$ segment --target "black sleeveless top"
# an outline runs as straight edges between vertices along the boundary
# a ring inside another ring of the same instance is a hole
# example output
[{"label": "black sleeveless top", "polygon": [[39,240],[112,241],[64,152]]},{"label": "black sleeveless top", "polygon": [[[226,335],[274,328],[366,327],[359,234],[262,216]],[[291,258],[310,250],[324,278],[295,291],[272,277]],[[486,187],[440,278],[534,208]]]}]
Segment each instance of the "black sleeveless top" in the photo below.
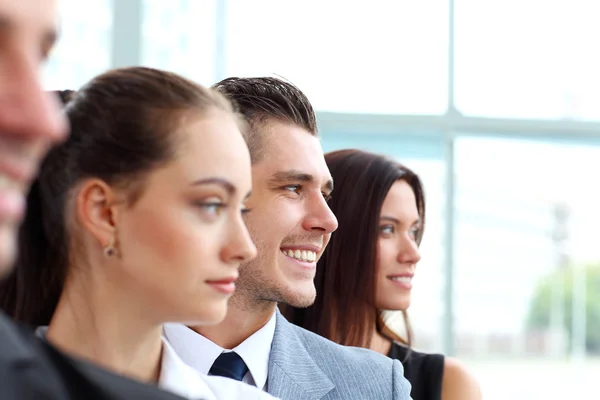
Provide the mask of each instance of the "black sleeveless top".
[{"label": "black sleeveless top", "polygon": [[[444,367],[444,356],[440,354],[429,354],[417,352],[412,350],[409,353],[408,348],[397,343],[393,343],[388,355],[390,358],[399,360],[403,365],[405,378],[411,383],[411,398],[414,400],[441,400],[442,383]],[[407,353],[409,354],[407,359]]]}]

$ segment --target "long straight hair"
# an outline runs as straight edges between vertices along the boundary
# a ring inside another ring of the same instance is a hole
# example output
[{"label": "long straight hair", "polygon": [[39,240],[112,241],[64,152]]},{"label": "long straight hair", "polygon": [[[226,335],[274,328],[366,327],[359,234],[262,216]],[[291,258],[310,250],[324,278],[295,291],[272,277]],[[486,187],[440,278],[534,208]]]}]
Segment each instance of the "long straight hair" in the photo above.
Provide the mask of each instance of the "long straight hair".
[{"label": "long straight hair", "polygon": [[425,202],[422,183],[418,176],[408,168],[383,156],[359,150],[348,149],[326,153],[325,158],[335,184],[335,190],[328,204],[338,220],[338,228],[318,263],[314,282],[317,294],[316,301],[312,306],[303,309],[282,306],[283,315],[291,322],[340,344],[345,345],[369,348],[374,330],[388,339],[401,342],[410,348],[412,343],[412,333],[407,312],[402,310],[406,331],[405,339],[394,332],[384,321],[382,310],[378,310],[375,304],[377,265],[377,246],[379,234],[379,219],[383,203],[392,185],[399,180],[406,181],[414,191],[418,211],[422,224],[416,238],[419,245],[422,239],[425,220]]}]

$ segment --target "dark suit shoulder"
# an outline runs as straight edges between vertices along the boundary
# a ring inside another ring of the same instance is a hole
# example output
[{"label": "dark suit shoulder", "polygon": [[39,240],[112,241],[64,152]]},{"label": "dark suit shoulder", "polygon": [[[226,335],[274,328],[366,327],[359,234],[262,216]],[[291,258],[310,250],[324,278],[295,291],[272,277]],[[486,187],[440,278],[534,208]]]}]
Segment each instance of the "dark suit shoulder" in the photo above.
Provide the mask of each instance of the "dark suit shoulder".
[{"label": "dark suit shoulder", "polygon": [[70,399],[101,400],[151,399],[156,400],[181,400],[180,397],[160,389],[155,386],[129,379],[113,373],[105,369],[82,360],[75,359],[66,355],[43,340],[39,340],[43,345],[47,357],[52,360],[53,367],[59,371],[62,379],[66,382],[71,395]]},{"label": "dark suit shoulder", "polygon": [[5,316],[0,313],[0,386],[2,390],[2,399],[70,399],[67,389],[56,370],[52,366],[48,359],[44,357],[39,348],[32,332],[24,327],[15,325]]},{"label": "dark suit shoulder", "polygon": [[0,312],[0,359],[3,363],[12,360],[16,357],[31,357],[32,353],[26,345],[21,333],[15,324],[9,321],[7,317]]},{"label": "dark suit shoulder", "polygon": [[134,399],[181,400],[181,398],[152,386],[127,379],[88,363],[74,359],[64,354],[43,340],[35,336],[32,330],[14,324],[0,314],[0,386],[3,400],[79,400],[107,400]]}]

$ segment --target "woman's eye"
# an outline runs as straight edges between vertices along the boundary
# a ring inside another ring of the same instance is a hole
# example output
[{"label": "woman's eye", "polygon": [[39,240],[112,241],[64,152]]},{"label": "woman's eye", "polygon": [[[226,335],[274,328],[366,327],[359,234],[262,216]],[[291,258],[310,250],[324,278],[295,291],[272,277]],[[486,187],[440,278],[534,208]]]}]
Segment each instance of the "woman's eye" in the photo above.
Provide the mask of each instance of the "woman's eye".
[{"label": "woman's eye", "polygon": [[220,202],[202,202],[197,205],[203,209],[203,210],[212,215],[219,215],[226,205],[224,203]]},{"label": "woman's eye", "polygon": [[384,225],[380,227],[380,232],[384,234],[393,234],[394,232],[394,227],[391,225]]},{"label": "woman's eye", "polygon": [[411,238],[416,239],[418,236],[420,229],[416,227],[414,229],[413,227],[410,231]]}]

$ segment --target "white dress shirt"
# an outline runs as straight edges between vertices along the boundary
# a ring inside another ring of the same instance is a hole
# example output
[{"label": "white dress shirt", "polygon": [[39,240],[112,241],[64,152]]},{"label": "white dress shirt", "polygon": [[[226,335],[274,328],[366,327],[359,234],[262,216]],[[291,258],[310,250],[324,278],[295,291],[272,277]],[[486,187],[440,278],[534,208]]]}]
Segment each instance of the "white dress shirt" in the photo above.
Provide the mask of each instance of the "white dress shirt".
[{"label": "white dress shirt", "polygon": [[163,348],[161,370],[158,385],[161,389],[172,392],[180,396],[190,399],[215,400],[222,400],[235,399],[244,400],[248,399],[265,400],[272,400],[276,398],[250,385],[226,378],[215,376],[208,376],[199,372],[181,360],[165,338],[163,338]]},{"label": "white dress shirt", "polygon": [[208,339],[182,324],[170,323],[164,325],[164,335],[179,357],[187,364],[203,374],[208,375],[210,369],[219,355],[224,352],[235,351],[242,359],[249,369],[242,381],[267,391],[267,383],[269,359],[276,323],[276,314],[274,313],[265,325],[234,349],[224,349]]}]

